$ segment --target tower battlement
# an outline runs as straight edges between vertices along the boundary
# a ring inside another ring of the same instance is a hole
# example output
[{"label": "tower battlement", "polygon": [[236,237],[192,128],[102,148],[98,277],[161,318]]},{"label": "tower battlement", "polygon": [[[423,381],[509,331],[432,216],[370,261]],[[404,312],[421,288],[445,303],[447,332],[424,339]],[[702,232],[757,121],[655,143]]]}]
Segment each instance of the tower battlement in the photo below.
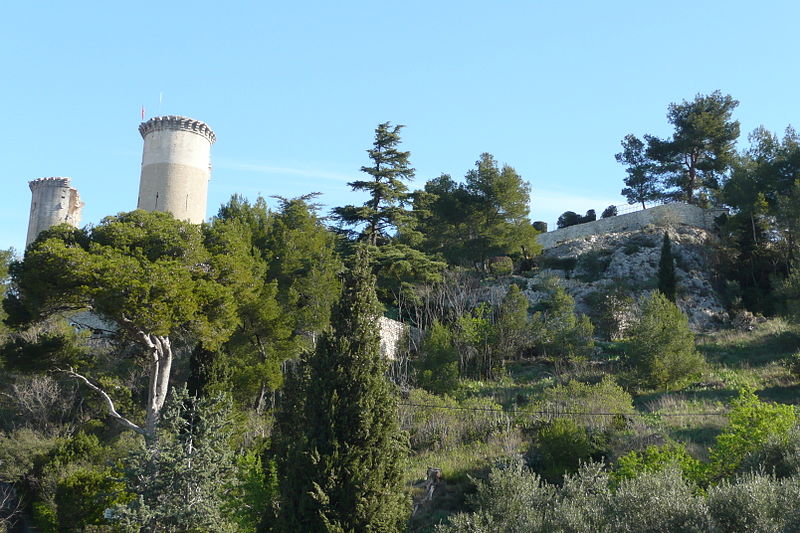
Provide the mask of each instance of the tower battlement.
[{"label": "tower battlement", "polygon": [[170,115],[166,116],[153,117],[139,126],[140,135],[144,138],[152,131],[167,130],[181,130],[193,132],[203,136],[212,144],[216,141],[216,135],[206,123],[195,119],[181,116]]},{"label": "tower battlement", "polygon": [[71,178],[67,177],[42,177],[29,181],[29,187],[32,191],[44,187],[48,187],[69,188],[70,186]]}]

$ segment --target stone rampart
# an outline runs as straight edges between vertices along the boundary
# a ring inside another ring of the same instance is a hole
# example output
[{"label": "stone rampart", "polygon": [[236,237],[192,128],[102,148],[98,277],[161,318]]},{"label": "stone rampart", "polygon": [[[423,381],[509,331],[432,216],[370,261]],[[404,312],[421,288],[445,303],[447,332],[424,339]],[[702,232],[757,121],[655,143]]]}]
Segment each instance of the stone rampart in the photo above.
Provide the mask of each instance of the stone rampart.
[{"label": "stone rampart", "polygon": [[625,232],[639,230],[649,225],[662,226],[669,226],[686,225],[709,230],[713,229],[714,219],[724,213],[724,209],[706,209],[683,203],[669,203],[634,212],[567,227],[538,235],[537,240],[546,250],[564,242],[594,235]]}]

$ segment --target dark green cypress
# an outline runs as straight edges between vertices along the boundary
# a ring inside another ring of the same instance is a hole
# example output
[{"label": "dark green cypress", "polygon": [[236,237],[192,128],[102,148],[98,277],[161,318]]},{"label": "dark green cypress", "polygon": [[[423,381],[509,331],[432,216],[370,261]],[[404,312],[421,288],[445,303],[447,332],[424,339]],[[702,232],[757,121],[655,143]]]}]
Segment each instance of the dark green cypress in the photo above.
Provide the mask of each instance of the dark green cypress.
[{"label": "dark green cypress", "polygon": [[674,303],[676,299],[676,282],[674,262],[669,235],[665,231],[661,252],[658,275],[658,290],[670,301]]},{"label": "dark green cypress", "polygon": [[395,395],[385,375],[387,362],[381,357],[378,324],[380,313],[367,253],[361,248],[356,254],[346,278],[343,293],[333,312],[330,329],[323,335],[315,352],[308,358],[303,386],[306,401],[290,403],[302,409],[295,420],[303,427],[287,451],[287,464],[283,470],[280,523],[282,531],[348,532],[392,532],[404,530],[410,512],[410,502],[402,483],[401,460],[407,452],[407,440],[399,428]]}]

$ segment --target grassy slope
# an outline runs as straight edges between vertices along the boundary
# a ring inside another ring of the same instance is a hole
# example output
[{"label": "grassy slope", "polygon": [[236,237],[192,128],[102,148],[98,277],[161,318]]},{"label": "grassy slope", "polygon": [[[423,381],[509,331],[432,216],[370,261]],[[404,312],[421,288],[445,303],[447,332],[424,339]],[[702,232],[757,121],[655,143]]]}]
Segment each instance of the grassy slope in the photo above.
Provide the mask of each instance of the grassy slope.
[{"label": "grassy slope", "polygon": [[[634,406],[644,416],[631,424],[635,432],[648,433],[656,432],[686,443],[689,452],[704,459],[706,450],[727,422],[724,414],[727,402],[743,387],[752,387],[763,400],[792,404],[800,403],[800,381],[792,375],[784,363],[787,357],[800,351],[800,326],[791,325],[780,319],[773,319],[756,325],[752,331],[725,330],[697,337],[697,345],[709,363],[709,370],[700,381],[681,390],[672,392],[634,391]],[[410,483],[418,482],[429,467],[442,468],[445,481],[433,504],[416,512],[411,531],[431,531],[433,526],[452,512],[465,509],[465,497],[473,487],[472,477],[480,477],[492,463],[505,456],[524,453],[530,448],[530,436],[526,429],[526,421],[513,418],[514,409],[523,409],[546,388],[555,384],[557,380],[549,366],[539,363],[510,366],[507,377],[493,382],[464,382],[456,395],[461,399],[472,397],[491,398],[509,412],[510,428],[481,441],[416,451],[407,463],[407,478]],[[613,347],[607,347],[607,353],[601,353],[596,361],[574,370],[562,379],[598,381],[604,373],[615,373]],[[658,416],[666,414],[682,414],[693,416],[677,417]],[[698,415],[702,413],[723,413],[718,415]]]}]

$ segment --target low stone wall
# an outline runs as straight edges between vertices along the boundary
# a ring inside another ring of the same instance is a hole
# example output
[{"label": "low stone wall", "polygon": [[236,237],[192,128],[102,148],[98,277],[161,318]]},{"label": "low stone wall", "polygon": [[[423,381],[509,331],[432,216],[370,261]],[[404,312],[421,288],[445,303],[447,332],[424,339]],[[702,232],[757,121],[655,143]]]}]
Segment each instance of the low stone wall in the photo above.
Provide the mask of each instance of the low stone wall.
[{"label": "low stone wall", "polygon": [[641,229],[648,225],[663,226],[674,226],[682,224],[707,230],[713,230],[714,219],[724,213],[724,209],[706,209],[683,203],[670,203],[634,212],[567,227],[538,235],[537,240],[545,249],[551,248],[563,242],[593,235],[633,231]]}]

